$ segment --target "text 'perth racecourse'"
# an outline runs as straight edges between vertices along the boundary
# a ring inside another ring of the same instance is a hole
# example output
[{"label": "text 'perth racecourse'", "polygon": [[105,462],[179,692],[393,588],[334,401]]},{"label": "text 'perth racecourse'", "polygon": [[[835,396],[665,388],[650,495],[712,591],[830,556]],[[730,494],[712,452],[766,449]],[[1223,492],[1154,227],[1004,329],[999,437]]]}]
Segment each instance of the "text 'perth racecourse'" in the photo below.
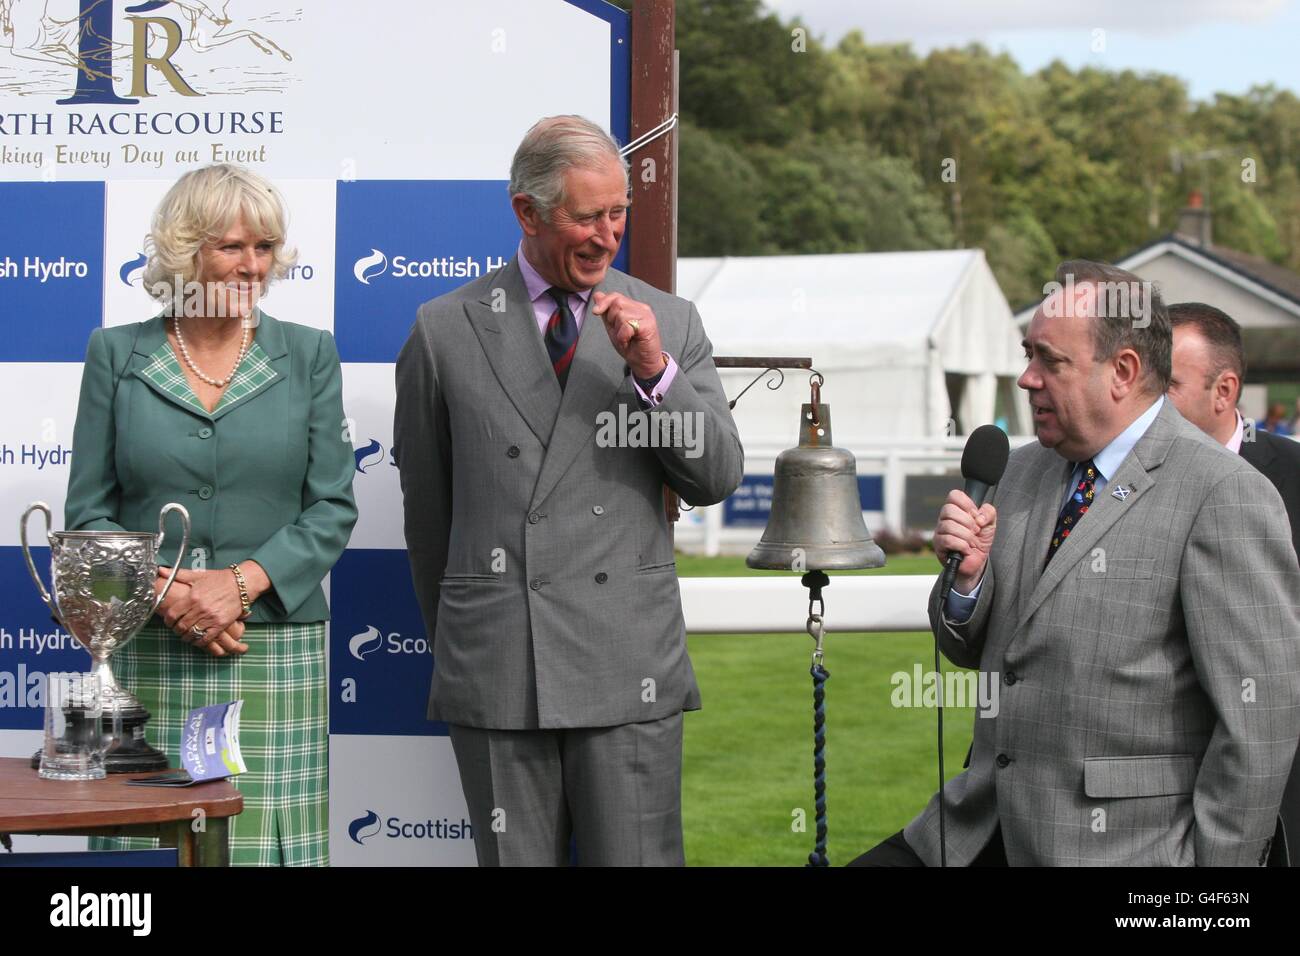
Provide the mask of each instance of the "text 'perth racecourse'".
[{"label": "text 'perth racecourse'", "polygon": [[64,135],[139,136],[147,135],[240,134],[256,135],[285,133],[283,111],[254,111],[176,112],[120,111],[108,113],[87,113],[71,111],[65,114],[43,113],[0,113],[0,136],[53,135],[57,132]]}]

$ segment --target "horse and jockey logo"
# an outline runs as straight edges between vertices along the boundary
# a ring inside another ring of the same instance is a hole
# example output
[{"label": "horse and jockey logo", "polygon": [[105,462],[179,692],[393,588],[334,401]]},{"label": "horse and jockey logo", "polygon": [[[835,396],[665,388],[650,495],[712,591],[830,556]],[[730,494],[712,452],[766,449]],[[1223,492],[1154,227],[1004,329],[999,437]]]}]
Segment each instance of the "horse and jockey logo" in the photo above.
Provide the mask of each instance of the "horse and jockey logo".
[{"label": "horse and jockey logo", "polygon": [[[177,94],[191,98],[207,94],[282,91],[295,79],[284,68],[294,57],[269,34],[302,16],[300,9],[291,14],[264,11],[238,19],[230,13],[231,0],[146,0],[122,7],[129,40],[117,35],[117,0],[0,0],[0,50],[7,49],[12,57],[37,64],[18,75],[0,68],[0,91],[28,95],[35,93],[66,93],[71,73],[75,73],[75,90],[57,101],[61,105],[133,104],[157,94],[150,88],[150,78],[160,78]],[[257,69],[208,71],[209,80],[196,89],[197,67],[182,72],[173,59],[210,53],[234,45],[259,52]],[[115,78],[130,80],[129,92],[120,96],[114,87]]]}]

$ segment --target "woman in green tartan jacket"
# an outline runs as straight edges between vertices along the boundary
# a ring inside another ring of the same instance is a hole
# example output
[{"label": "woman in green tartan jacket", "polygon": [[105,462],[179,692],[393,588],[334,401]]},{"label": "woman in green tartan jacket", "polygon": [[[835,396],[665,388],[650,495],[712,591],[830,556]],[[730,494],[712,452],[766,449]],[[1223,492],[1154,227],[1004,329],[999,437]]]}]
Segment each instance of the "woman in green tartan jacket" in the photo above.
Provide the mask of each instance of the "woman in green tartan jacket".
[{"label": "woman in green tartan jacket", "polygon": [[[167,193],[153,217],[144,285],[165,306],[162,315],[141,323],[97,330],[90,337],[80,394],[65,515],[67,530],[146,530],[156,527],[161,506],[174,500],[188,508],[192,525],[189,549],[158,616],[112,658],[116,677],[151,713],[150,740],[176,762],[182,719],[193,708],[242,698],[241,749],[249,771],[234,780],[244,796],[244,811],[231,822],[231,861],[237,865],[328,865],[328,737],[325,675],[327,603],[320,583],[344,549],[357,516],[352,487],[354,455],[342,408],[340,362],[330,333],[274,320],[257,306],[265,286],[291,268],[295,256],[286,248],[284,205],[271,185],[249,170],[221,164],[186,173]],[[146,841],[95,840],[95,849],[152,846]],[[166,542],[180,542],[180,519],[173,512],[167,519]]]}]

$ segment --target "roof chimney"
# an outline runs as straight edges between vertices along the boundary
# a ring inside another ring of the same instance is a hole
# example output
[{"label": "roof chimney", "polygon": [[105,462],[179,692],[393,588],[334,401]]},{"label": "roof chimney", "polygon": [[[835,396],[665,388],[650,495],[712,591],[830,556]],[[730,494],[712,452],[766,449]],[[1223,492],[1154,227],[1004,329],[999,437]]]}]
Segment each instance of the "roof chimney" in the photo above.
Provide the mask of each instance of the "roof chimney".
[{"label": "roof chimney", "polygon": [[1198,246],[1207,247],[1212,244],[1212,222],[1210,209],[1205,208],[1202,193],[1198,190],[1194,190],[1189,194],[1187,206],[1180,211],[1175,232],[1182,238]]}]

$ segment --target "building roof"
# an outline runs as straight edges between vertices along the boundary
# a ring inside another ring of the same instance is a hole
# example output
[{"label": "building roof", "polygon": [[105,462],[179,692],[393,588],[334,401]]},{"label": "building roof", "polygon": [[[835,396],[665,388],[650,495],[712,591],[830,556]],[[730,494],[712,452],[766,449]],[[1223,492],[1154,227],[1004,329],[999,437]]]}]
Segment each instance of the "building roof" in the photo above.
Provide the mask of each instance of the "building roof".
[{"label": "building roof", "polygon": [[1170,233],[1123,257],[1117,264],[1126,268],[1128,262],[1144,261],[1155,256],[1143,255],[1151,250],[1166,246],[1175,246],[1202,256],[1230,270],[1240,276],[1256,283],[1300,306],[1300,275],[1288,268],[1259,257],[1226,246],[1215,244],[1204,246],[1192,241],[1177,233]]},{"label": "building roof", "polygon": [[[1300,318],[1300,274],[1270,261],[1226,246],[1215,244],[1203,245],[1175,232],[1160,237],[1116,260],[1115,265],[1131,271],[1164,254],[1173,254],[1219,273],[1226,279]],[[1015,319],[1022,327],[1027,324],[1040,302],[1036,300],[1016,308]]]}]

